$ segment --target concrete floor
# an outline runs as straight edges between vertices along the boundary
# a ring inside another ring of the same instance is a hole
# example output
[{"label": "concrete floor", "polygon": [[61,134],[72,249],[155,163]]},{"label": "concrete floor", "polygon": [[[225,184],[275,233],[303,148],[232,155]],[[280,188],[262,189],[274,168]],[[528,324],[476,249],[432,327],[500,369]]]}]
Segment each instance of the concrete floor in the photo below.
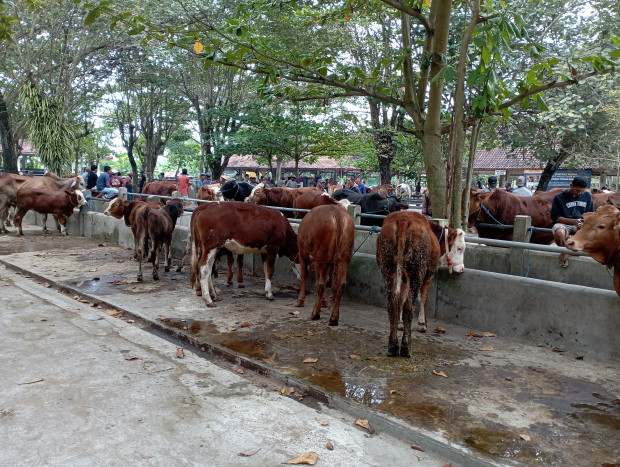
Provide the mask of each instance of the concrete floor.
[{"label": "concrete floor", "polygon": [[[282,287],[275,291],[276,302],[267,302],[262,295],[263,284],[249,277],[245,289],[226,288],[222,276],[215,282],[222,299],[216,308],[207,309],[189,286],[187,270],[181,273],[160,271],[161,281],[152,281],[149,264],[144,267],[145,282],[135,282],[137,266],[126,249],[76,237],[42,236],[38,228],[28,230],[22,239],[11,235],[0,237],[0,260],[10,268],[30,276],[29,280],[62,288],[69,300],[79,297],[89,302],[75,305],[108,323],[134,322],[128,328],[141,328],[168,338],[180,339],[218,364],[245,369],[244,376],[268,375],[268,387],[296,387],[296,393],[310,393],[298,407],[300,411],[318,407],[330,408],[355,420],[359,415],[369,419],[376,431],[372,436],[392,434],[398,443],[425,446],[427,455],[459,465],[492,463],[522,465],[596,465],[620,463],[620,454],[617,441],[620,430],[620,406],[614,402],[619,397],[620,364],[549,347],[544,343],[489,335],[493,329],[467,329],[439,322],[429,322],[429,332],[441,326],[446,332],[431,332],[414,336],[412,359],[386,357],[388,324],[385,308],[353,302],[343,304],[338,328],[327,327],[327,309],[321,321],[308,320],[314,299],[309,293],[306,308],[295,308],[296,289]],[[158,384],[158,371],[141,376],[147,388]],[[182,378],[170,379],[171,386],[187,385]],[[154,426],[150,431],[156,436],[164,427]],[[105,312],[113,313],[123,311],[119,318],[111,318]],[[315,363],[302,363],[306,357],[318,358]],[[360,463],[374,465],[372,455]],[[404,458],[389,461],[401,466]],[[387,461],[378,456],[375,461],[384,465]],[[106,386],[109,374],[98,383]],[[443,372],[447,378],[433,374]]]}]

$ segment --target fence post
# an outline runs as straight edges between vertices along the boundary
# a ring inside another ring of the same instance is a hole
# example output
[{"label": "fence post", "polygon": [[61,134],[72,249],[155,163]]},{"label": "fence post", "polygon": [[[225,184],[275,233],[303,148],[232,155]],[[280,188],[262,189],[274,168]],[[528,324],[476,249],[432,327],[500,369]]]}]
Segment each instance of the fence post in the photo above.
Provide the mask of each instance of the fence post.
[{"label": "fence post", "polygon": [[[528,243],[532,232],[530,230],[531,224],[531,216],[517,215],[514,220],[513,241]],[[523,276],[524,270],[523,258],[526,250],[515,248],[511,248],[510,257],[510,275]]]},{"label": "fence post", "polygon": [[174,198],[181,199],[182,197],[182,195],[180,191],[173,191],[171,196]]},{"label": "fence post", "polygon": [[119,187],[118,190],[118,198],[124,201],[127,200],[127,188],[123,187]]},{"label": "fence post", "polygon": [[353,218],[355,226],[356,225],[360,225],[361,223],[361,206],[353,204],[351,204],[347,207],[347,211]]},{"label": "fence post", "polygon": [[151,195],[147,197],[146,200],[147,203],[154,202],[159,202],[162,200],[156,195]]}]

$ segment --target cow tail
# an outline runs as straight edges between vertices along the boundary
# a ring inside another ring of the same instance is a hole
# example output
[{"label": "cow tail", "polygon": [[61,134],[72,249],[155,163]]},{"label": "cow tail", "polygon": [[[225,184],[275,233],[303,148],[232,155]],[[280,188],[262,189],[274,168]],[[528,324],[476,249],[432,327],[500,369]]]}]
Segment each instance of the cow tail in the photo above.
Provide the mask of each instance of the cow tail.
[{"label": "cow tail", "polygon": [[195,289],[195,285],[198,279],[199,275],[199,266],[198,268],[199,260],[201,255],[201,251],[198,246],[198,239],[193,236],[192,231],[192,227],[190,224],[190,232],[188,242],[190,242],[190,273],[190,282],[193,289]]},{"label": "cow tail", "polygon": [[409,239],[409,233],[407,230],[404,235],[400,237],[398,235],[398,231],[396,231],[397,253],[396,279],[395,282],[396,286],[395,297],[397,301],[398,311],[398,316],[402,318],[402,314],[405,302],[409,294],[410,286],[410,279],[406,271],[405,266],[406,259],[404,254],[407,250]]}]

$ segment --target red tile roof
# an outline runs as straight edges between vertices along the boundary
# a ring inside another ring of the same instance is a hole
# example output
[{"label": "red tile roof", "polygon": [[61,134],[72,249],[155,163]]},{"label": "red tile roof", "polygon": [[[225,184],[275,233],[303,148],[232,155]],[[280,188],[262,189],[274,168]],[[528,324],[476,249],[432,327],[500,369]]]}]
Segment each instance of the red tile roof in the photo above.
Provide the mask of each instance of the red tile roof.
[{"label": "red tile roof", "polygon": [[[304,161],[303,160],[299,162],[299,169],[317,169],[321,170],[334,169],[359,170],[351,165],[351,161],[348,160],[341,163],[329,157],[324,156],[318,158],[317,162],[311,164]],[[259,163],[254,159],[259,156],[251,155],[233,155],[230,159],[226,169],[251,169],[266,168],[267,164]],[[288,170],[294,169],[295,165],[294,161],[288,161],[282,163],[282,168]]]},{"label": "red tile roof", "polygon": [[490,150],[477,150],[474,162],[474,170],[515,169],[540,169],[544,168],[544,163],[538,159],[526,149],[522,148],[518,148],[514,150],[507,148],[494,148]]}]

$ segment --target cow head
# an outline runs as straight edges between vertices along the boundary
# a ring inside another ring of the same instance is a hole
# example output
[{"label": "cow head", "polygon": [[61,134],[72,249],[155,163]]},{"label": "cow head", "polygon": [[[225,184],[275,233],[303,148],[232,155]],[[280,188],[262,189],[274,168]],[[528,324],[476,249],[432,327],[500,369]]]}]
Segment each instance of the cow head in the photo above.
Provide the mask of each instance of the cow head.
[{"label": "cow head", "polygon": [[580,230],[566,242],[566,247],[574,251],[584,251],[590,254],[593,259],[603,264],[609,264],[620,247],[620,210],[612,205],[606,204],[599,207],[596,212],[583,214],[584,223]]},{"label": "cow head", "polygon": [[244,201],[257,204],[265,204],[264,199],[265,199],[265,195],[263,192],[266,188],[262,182],[253,188],[251,192],[249,197]]},{"label": "cow head", "polygon": [[129,206],[130,201],[119,199],[121,198],[116,198],[111,200],[107,208],[104,212],[105,216],[106,215],[112,216],[118,219],[122,218],[124,215],[126,206]]},{"label": "cow head", "polygon": [[71,190],[72,189],[83,191],[86,190],[86,184],[82,176],[78,175],[79,176],[74,177],[74,180],[71,186]]},{"label": "cow head", "polygon": [[464,254],[466,245],[465,238],[465,232],[461,229],[451,229],[447,232],[448,238],[449,252],[440,258],[440,266],[449,266],[448,258],[449,256],[452,267],[452,271],[459,274],[464,272]]},{"label": "cow head", "polygon": [[81,207],[87,204],[87,202],[81,190],[76,189],[74,191],[77,196],[77,205]]},{"label": "cow head", "polygon": [[473,228],[482,207],[482,203],[489,197],[492,192],[483,192],[475,188],[470,188],[469,197],[470,195],[469,207],[468,228]]},{"label": "cow head", "polygon": [[395,197],[390,195],[387,199],[388,214],[389,213],[402,210],[406,210],[409,208],[408,204],[403,203],[400,198]]}]

